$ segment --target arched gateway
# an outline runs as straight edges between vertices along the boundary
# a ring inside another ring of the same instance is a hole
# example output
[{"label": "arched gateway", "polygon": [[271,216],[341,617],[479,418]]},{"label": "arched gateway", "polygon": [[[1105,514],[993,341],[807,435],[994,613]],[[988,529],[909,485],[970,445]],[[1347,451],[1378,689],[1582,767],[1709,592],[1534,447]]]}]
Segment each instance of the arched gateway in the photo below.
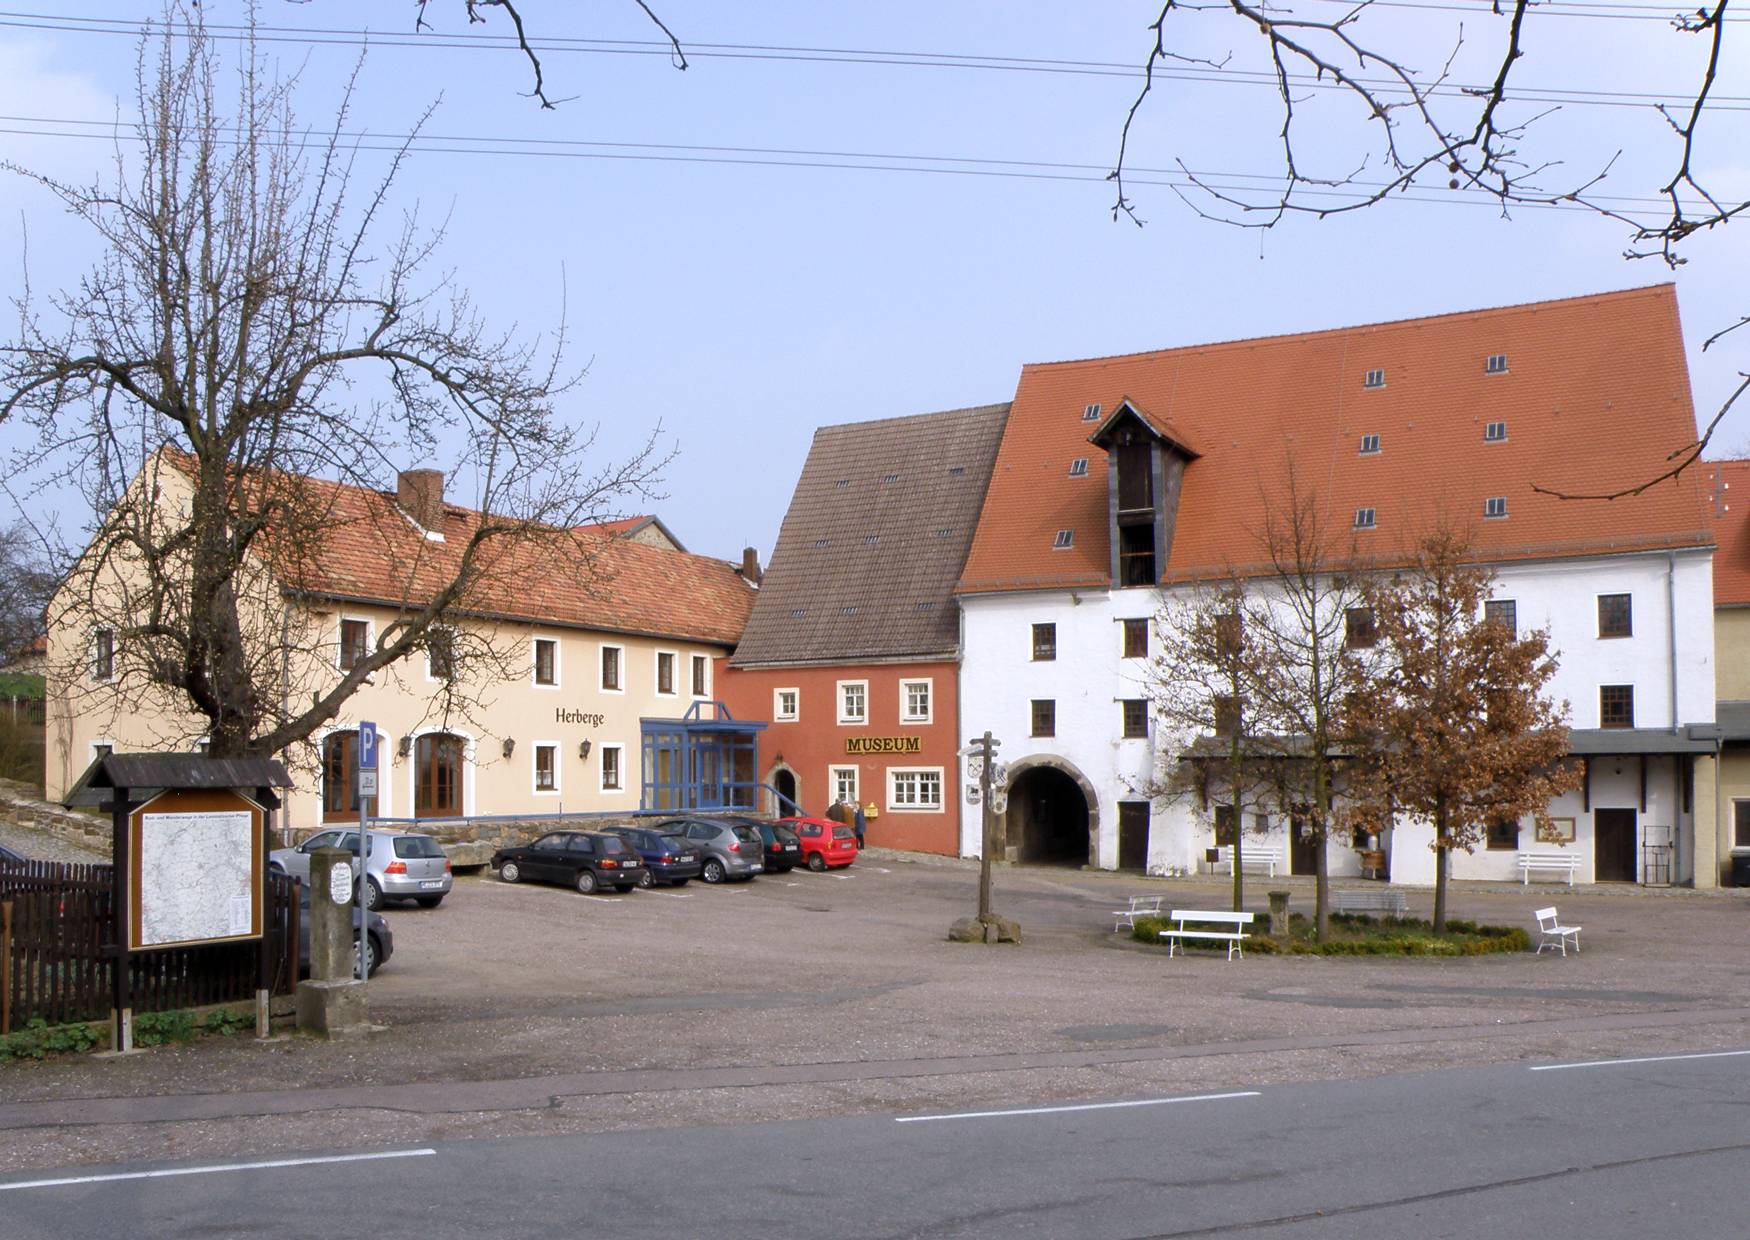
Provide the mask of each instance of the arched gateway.
[{"label": "arched gateway", "polygon": [[1091,785],[1073,765],[1052,755],[1021,759],[1010,766],[1007,810],[1003,818],[1007,855],[1023,863],[1081,866],[1098,864],[1098,800]]}]

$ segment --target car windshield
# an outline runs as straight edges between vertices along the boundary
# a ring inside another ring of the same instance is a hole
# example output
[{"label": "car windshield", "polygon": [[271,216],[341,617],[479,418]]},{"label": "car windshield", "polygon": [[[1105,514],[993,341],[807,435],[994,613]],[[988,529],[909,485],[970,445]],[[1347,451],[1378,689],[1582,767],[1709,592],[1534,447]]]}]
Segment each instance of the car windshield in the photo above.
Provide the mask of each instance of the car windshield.
[{"label": "car windshield", "polygon": [[445,854],[437,841],[429,836],[415,835],[395,837],[393,841],[393,851],[398,858],[409,859],[441,859]]},{"label": "car windshield", "polygon": [[734,826],[733,830],[737,839],[746,843],[762,843],[761,834],[753,828],[745,826]]}]

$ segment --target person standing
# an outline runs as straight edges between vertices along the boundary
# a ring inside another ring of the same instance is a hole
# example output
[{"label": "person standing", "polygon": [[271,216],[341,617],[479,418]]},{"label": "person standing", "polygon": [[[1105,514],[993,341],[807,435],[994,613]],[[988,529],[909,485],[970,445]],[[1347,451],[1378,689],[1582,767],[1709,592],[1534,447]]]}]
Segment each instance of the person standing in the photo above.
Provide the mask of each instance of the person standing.
[{"label": "person standing", "polygon": [[857,850],[863,850],[865,842],[866,818],[864,809],[859,802],[854,809],[853,825],[856,839]]}]

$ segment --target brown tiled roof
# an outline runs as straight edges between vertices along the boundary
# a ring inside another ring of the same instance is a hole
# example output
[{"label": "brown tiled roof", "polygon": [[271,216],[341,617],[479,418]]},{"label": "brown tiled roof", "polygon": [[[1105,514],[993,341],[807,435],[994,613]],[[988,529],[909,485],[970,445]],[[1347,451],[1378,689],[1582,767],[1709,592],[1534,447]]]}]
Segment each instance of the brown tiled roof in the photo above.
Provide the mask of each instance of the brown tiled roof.
[{"label": "brown tiled roof", "polygon": [[1750,606],[1750,460],[1707,461],[1707,478],[1715,519],[1714,530],[1717,546],[1713,562],[1714,606]]},{"label": "brown tiled roof", "polygon": [[[477,578],[457,605],[465,612],[514,620],[733,645],[746,623],[756,593],[732,565],[716,559],[644,544],[588,527],[571,530],[538,530],[528,537],[487,544]],[[271,554],[279,582],[293,592],[395,606],[422,605],[455,577],[463,550],[482,518],[478,511],[445,503],[443,541],[431,540],[385,492],[318,479],[295,478],[300,506],[323,515],[322,537],[294,564],[285,554]],[[165,452],[172,466],[187,471],[190,461],[180,453]]]},{"label": "brown tiled roof", "polygon": [[887,658],[953,657],[959,632],[951,594],[975,527],[1009,406],[1003,404],[821,428],[816,432],[746,630],[731,662],[735,666],[807,662],[846,662]]},{"label": "brown tiled roof", "polygon": [[[1265,502],[1281,495],[1291,460],[1302,492],[1314,492],[1334,523],[1347,528],[1358,508],[1375,508],[1379,527],[1358,537],[1361,554],[1388,559],[1440,513],[1473,526],[1480,554],[1499,561],[1711,544],[1713,535],[1700,468],[1638,496],[1609,503],[1566,501],[1532,491],[1533,485],[1568,491],[1603,491],[1655,477],[1696,432],[1674,289],[1668,285],[1375,325],[1024,367],[960,590],[965,593],[1108,585],[1107,460],[1090,442],[1084,407],[1097,402],[1108,412],[1128,397],[1157,427],[1202,455],[1186,464],[1165,580],[1198,579],[1258,562],[1256,527]],[[1484,500],[1506,497],[1507,520],[1482,520]],[[1485,423],[1507,422],[1505,442],[1484,443]],[[1358,454],[1364,433],[1383,438],[1378,455]],[[1485,358],[1505,353],[1507,373],[1485,374]],[[1072,548],[1053,551],[1054,533],[1073,529]],[[1091,458],[1085,478],[1067,476],[1075,457]],[[1364,389],[1364,373],[1384,370],[1384,387]]]}]

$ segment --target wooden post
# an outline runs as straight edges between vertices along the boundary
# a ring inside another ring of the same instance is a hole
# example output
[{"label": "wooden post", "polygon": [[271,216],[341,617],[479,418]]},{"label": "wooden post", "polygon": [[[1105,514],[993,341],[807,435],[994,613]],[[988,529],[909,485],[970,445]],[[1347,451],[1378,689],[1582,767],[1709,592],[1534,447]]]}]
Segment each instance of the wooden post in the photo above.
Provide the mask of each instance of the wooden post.
[{"label": "wooden post", "polygon": [[[259,942],[258,965],[258,982],[256,996],[256,1036],[263,1039],[271,1036],[271,1022],[270,1001],[274,982],[272,949],[274,921],[268,917],[269,907],[269,896],[273,888],[271,877],[262,877],[262,934]],[[262,853],[264,859],[272,850],[270,805],[273,801],[272,789],[263,787],[255,789],[255,799],[261,815]],[[291,950],[296,953],[295,941]]]},{"label": "wooden post", "polygon": [[126,1054],[133,1049],[133,1024],[129,989],[131,918],[129,895],[130,864],[127,788],[116,787],[112,791],[112,877],[115,941],[113,948],[112,1005],[112,1051]]},{"label": "wooden post", "polygon": [[9,900],[0,904],[0,1037],[11,1033],[11,968],[12,930],[14,902]]}]

